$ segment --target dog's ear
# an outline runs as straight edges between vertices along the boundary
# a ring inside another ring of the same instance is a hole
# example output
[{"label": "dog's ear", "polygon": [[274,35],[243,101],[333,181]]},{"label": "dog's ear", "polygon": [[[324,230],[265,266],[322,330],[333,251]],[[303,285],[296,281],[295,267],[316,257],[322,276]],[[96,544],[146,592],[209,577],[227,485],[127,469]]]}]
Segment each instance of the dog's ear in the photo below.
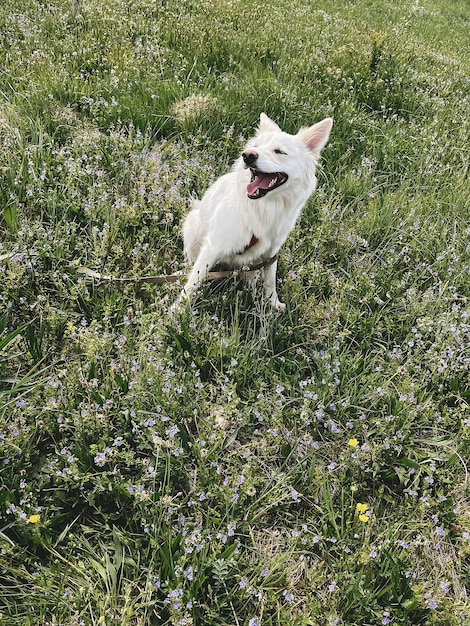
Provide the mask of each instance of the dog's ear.
[{"label": "dog's ear", "polygon": [[281,131],[280,127],[264,113],[260,113],[260,120],[258,128],[258,134],[266,132],[277,132]]},{"label": "dog's ear", "polygon": [[299,131],[298,135],[311,151],[317,156],[319,156],[321,151],[326,144],[327,143],[333,122],[332,118],[329,117],[308,128],[304,128]]}]

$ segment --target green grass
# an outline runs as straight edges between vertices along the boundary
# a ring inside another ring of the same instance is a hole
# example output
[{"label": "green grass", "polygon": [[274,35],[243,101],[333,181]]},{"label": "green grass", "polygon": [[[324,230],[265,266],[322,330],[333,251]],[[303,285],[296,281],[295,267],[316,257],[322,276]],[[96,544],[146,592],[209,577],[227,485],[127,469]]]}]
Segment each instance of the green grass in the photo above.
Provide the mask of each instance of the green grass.
[{"label": "green grass", "polygon": [[[469,105],[468,2],[380,2],[180,1],[16,0],[0,7],[0,626],[159,625],[197,626],[464,625],[470,621],[468,462],[470,452]],[[82,264],[104,273],[134,277],[183,269],[180,223],[192,200],[230,166],[263,110],[289,132],[331,115],[335,125],[322,161],[318,189],[279,255],[280,292],[288,307],[285,316],[277,316],[239,280],[206,286],[192,308],[175,317],[168,312],[179,286],[89,282],[77,270]]]}]

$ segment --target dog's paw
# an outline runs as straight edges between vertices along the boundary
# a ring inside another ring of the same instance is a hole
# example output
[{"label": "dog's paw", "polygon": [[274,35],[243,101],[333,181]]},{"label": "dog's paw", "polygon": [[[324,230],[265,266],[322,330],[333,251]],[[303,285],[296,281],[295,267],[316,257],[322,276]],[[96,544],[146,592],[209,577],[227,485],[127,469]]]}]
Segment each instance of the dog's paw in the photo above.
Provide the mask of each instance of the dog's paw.
[{"label": "dog's paw", "polygon": [[286,304],[277,299],[273,304],[273,309],[279,313],[284,313],[286,309]]},{"label": "dog's paw", "polygon": [[170,317],[175,317],[181,310],[181,302],[177,299],[171,306],[168,310],[168,312]]},{"label": "dog's paw", "polygon": [[173,315],[178,313],[183,309],[184,305],[187,300],[187,298],[183,292],[173,303],[169,309],[170,314]]}]

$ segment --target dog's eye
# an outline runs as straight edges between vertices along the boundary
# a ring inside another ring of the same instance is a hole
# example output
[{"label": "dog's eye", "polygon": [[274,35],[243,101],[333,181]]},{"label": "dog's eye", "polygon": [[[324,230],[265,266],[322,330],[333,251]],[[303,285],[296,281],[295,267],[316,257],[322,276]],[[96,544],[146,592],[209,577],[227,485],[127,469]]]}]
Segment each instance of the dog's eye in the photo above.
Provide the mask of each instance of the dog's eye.
[{"label": "dog's eye", "polygon": [[283,155],[287,155],[287,153],[280,149],[276,149],[273,151],[277,154]]}]

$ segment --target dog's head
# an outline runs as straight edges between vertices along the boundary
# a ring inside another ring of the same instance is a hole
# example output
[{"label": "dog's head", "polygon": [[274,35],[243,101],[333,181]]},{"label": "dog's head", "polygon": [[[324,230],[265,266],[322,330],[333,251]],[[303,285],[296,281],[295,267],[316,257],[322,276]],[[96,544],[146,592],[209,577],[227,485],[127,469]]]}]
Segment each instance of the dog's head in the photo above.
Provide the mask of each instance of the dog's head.
[{"label": "dog's head", "polygon": [[291,135],[281,130],[279,126],[266,115],[261,113],[258,130],[254,138],[249,141],[241,156],[243,167],[251,171],[251,179],[247,186],[247,194],[250,199],[259,199],[285,186],[290,187],[297,182],[301,182],[305,186],[310,182],[315,185],[315,169],[322,149],[327,142],[332,126],[332,118],[326,118],[320,122],[308,128],[303,128],[295,135]]}]

